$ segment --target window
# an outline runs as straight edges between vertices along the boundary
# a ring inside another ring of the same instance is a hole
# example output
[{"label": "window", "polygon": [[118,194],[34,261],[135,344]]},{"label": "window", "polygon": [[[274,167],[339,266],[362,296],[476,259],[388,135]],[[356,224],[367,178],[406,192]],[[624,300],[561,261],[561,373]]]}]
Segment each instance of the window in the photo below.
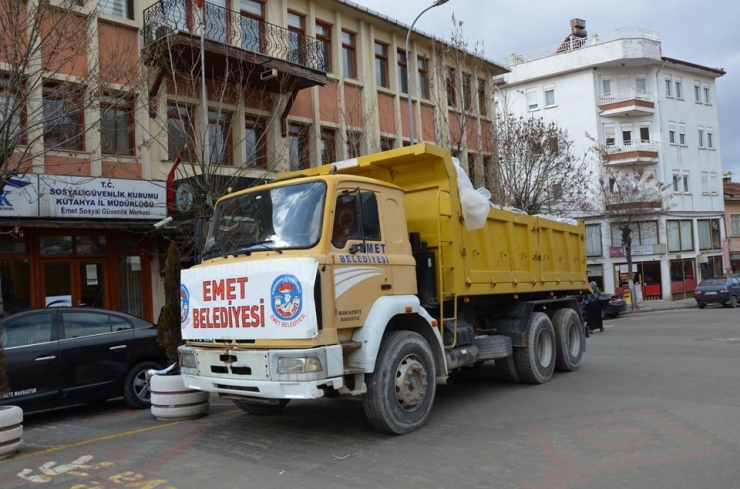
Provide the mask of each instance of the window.
[{"label": "window", "polygon": [[553,87],[545,87],[544,91],[545,107],[552,107],[556,105],[555,96],[555,88]]},{"label": "window", "polygon": [[622,130],[622,141],[623,145],[628,146],[632,145],[633,141],[632,140],[632,136],[633,126],[631,123],[627,124],[628,123],[624,123],[620,126]]},{"label": "window", "polygon": [[226,165],[230,164],[232,155],[230,142],[231,140],[230,134],[231,130],[231,114],[217,110],[210,110],[208,113],[208,124],[206,136],[207,138],[208,152],[206,159],[210,164],[221,165]]},{"label": "window", "polygon": [[720,193],[716,189],[721,187],[722,186],[717,184],[717,173],[715,172],[710,172],[710,178],[709,189],[711,194],[716,196]]},{"label": "window", "polygon": [[83,131],[84,123],[79,94],[59,87],[43,86],[44,145],[48,148],[59,148],[77,150],[83,150]]},{"label": "window", "polygon": [[601,224],[587,224],[586,227],[586,244],[587,256],[591,257],[596,256],[602,256],[601,231]]},{"label": "window", "polygon": [[388,63],[388,45],[376,41],[374,45],[375,59],[375,65],[376,85],[385,88],[389,88]]},{"label": "window", "polygon": [[701,172],[701,177],[702,195],[709,195],[709,176],[708,172]]},{"label": "window", "polygon": [[[64,339],[71,339],[85,337],[102,334],[111,333],[110,317],[106,314],[94,313],[84,312],[86,313],[62,312],[61,315],[64,332]],[[130,327],[124,329],[131,329]]]},{"label": "window", "polygon": [[342,35],[343,68],[343,74],[345,78],[357,79],[356,52],[356,45],[355,34],[351,32],[343,30]]},{"label": "window", "polygon": [[325,72],[331,72],[332,68],[331,57],[332,57],[331,44],[331,26],[317,21],[316,26],[316,35],[318,47],[318,65],[319,69]]},{"label": "window", "polygon": [[3,341],[4,347],[7,348],[43,343],[51,341],[52,325],[52,313],[48,312],[27,315],[7,321],[4,328]]},{"label": "window", "polygon": [[529,111],[535,111],[539,109],[538,94],[536,89],[528,89],[526,93],[527,101],[527,106]]},{"label": "window", "polygon": [[687,145],[686,144],[685,130],[685,126],[681,125],[679,127],[679,144],[683,146]]},{"label": "window", "polygon": [[672,97],[672,81],[670,77],[665,78],[665,84],[666,96],[668,97]]},{"label": "window", "polygon": [[673,189],[674,193],[689,193],[689,177],[688,173],[678,174],[680,173],[673,173]]},{"label": "window", "polygon": [[134,155],[134,125],[133,108],[130,100],[123,97],[101,96],[100,107],[101,119],[100,123],[101,139],[101,152],[104,154],[129,155]]},{"label": "window", "polygon": [[10,88],[10,83],[8,79],[0,77],[0,125],[5,132],[5,121],[9,120],[7,136],[5,136],[8,142],[17,143],[24,142],[23,125],[25,113],[25,106],[22,102],[22,97],[19,97],[17,87]]},{"label": "window", "polygon": [[704,85],[703,87],[704,99],[704,103],[706,104],[710,104],[710,90],[708,85]]},{"label": "window", "polygon": [[354,131],[347,131],[347,138],[346,142],[347,148],[347,158],[358,158],[361,154],[362,133]]},{"label": "window", "polygon": [[717,249],[721,249],[720,230],[720,219],[699,219],[697,222],[697,228],[699,244],[699,250]]},{"label": "window", "polygon": [[391,137],[380,136],[380,147],[381,151],[387,151],[395,148],[395,139]]},{"label": "window", "polygon": [[321,128],[321,162],[324,164],[330,163],[336,161],[336,135],[335,130],[328,128]]},{"label": "window", "polygon": [[463,107],[465,111],[470,111],[472,107],[471,75],[469,73],[463,73],[462,84],[463,103]]},{"label": "window", "polygon": [[698,129],[698,144],[699,148],[704,148],[704,130],[702,129]]},{"label": "window", "polygon": [[685,193],[689,193],[689,178],[688,174],[683,174],[682,176],[683,188],[683,192]]},{"label": "window", "polygon": [[[658,221],[640,221],[631,223],[629,227],[630,231],[631,246],[649,245],[658,244]],[[612,246],[624,246],[622,239],[622,231],[621,226],[612,224],[611,228],[612,240]]]},{"label": "window", "polygon": [[682,80],[677,78],[674,82],[675,90],[675,97],[678,99],[683,99],[682,90]]},{"label": "window", "polygon": [[264,27],[264,3],[253,0],[240,0],[240,28],[242,33],[241,38],[241,47],[249,51],[263,53],[266,41]]},{"label": "window", "polygon": [[133,4],[133,0],[101,0],[100,5],[101,9],[101,13],[111,15],[117,16],[129,19],[134,19]]},{"label": "window", "polygon": [[638,97],[644,97],[647,93],[647,87],[646,78],[642,77],[639,77],[635,79],[636,85],[636,93]]},{"label": "window", "polygon": [[696,102],[701,102],[701,87],[699,83],[697,81],[694,86],[695,103]]},{"label": "window", "polygon": [[678,252],[693,251],[694,249],[693,238],[693,231],[692,220],[667,220],[667,229],[668,251],[671,252]]},{"label": "window", "polygon": [[740,214],[730,214],[731,235],[734,236],[740,236]]},{"label": "window", "polygon": [[291,171],[308,168],[310,166],[309,155],[308,126],[292,123],[289,126],[288,136],[289,158],[289,166]]},{"label": "window", "polygon": [[602,81],[602,95],[605,97],[610,97],[611,95],[611,79],[609,78],[602,78],[601,83]]},{"label": "window", "polygon": [[[206,38],[222,43],[227,43],[230,29],[229,22],[224,14],[227,6],[227,0],[208,0],[215,8],[211,7],[204,9],[206,18],[206,23],[208,27],[206,30]],[[178,16],[183,12],[179,8],[175,15]],[[185,2],[179,2],[181,6]]]},{"label": "window", "polygon": [[[168,160],[173,161],[177,159],[181,152],[183,152],[182,157],[183,161],[191,161],[190,155],[192,151],[192,137],[191,110],[189,107],[170,103],[168,106],[168,120],[167,124],[168,138]],[[187,150],[183,151],[187,144],[191,147]]]},{"label": "window", "polygon": [[399,49],[397,52],[397,83],[400,92],[408,94],[409,93],[408,82],[408,74],[407,57],[405,51]]},{"label": "window", "polygon": [[488,113],[488,99],[486,93],[486,88],[485,79],[478,78],[477,83],[478,102],[479,110],[479,114],[482,116],[486,116]]},{"label": "window", "polygon": [[429,90],[428,67],[428,59],[421,57],[417,57],[418,77],[419,96],[425,99],[429,99]]},{"label": "window", "polygon": [[714,148],[713,139],[713,133],[708,130],[706,134],[707,140],[707,147],[708,149],[712,149]]},{"label": "window", "polygon": [[364,192],[343,192],[337,196],[337,201],[335,206],[332,239],[332,244],[337,248],[344,248],[349,240],[368,240],[377,241],[381,240],[380,223],[377,199],[373,192],[362,191]]},{"label": "window", "polygon": [[446,92],[447,104],[450,107],[457,107],[457,99],[455,77],[455,69],[448,67],[445,70],[445,88]]},{"label": "window", "polygon": [[650,127],[648,126],[642,126],[639,128],[640,138],[640,142],[643,143],[649,143],[650,141]]},{"label": "window", "polygon": [[[2,294],[2,312],[18,311],[30,308],[31,288],[31,277],[30,262],[29,258],[22,256],[13,256],[0,259],[0,275],[2,278],[2,286],[0,289],[0,294]],[[25,245],[25,241],[12,238],[4,238],[2,245],[0,245],[3,254],[24,255],[26,252]]]},{"label": "window", "polygon": [[288,19],[288,46],[287,61],[298,64],[305,64],[306,60],[306,45],[305,22],[305,16],[301,14],[288,11],[287,15]]},{"label": "window", "polygon": [[672,144],[676,144],[675,130],[669,130],[669,143]]},{"label": "window", "polygon": [[605,124],[604,127],[605,143],[607,146],[611,146],[615,145],[615,126],[612,124]]},{"label": "window", "polygon": [[261,119],[253,119],[247,118],[245,125],[245,137],[244,141],[246,149],[246,166],[249,168],[267,168],[266,147],[266,135],[264,123]]}]

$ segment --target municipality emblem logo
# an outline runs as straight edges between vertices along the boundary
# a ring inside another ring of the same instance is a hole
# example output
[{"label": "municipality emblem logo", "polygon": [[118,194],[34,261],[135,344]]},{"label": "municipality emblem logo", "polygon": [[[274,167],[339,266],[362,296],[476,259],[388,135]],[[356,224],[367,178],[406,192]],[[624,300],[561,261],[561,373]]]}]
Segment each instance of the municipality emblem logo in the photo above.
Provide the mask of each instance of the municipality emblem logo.
[{"label": "municipality emblem logo", "polygon": [[302,307],[302,290],[300,282],[295,276],[288,274],[277,276],[271,287],[272,305],[272,310],[276,317],[284,321],[290,321],[296,318],[300,314]]}]

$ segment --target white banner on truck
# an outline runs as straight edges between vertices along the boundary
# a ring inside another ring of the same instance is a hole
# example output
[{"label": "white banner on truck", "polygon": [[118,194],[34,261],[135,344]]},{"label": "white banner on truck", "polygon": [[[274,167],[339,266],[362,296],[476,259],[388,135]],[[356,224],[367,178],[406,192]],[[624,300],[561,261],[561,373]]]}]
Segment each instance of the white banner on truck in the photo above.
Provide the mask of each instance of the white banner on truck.
[{"label": "white banner on truck", "polygon": [[181,322],[183,339],[200,340],[290,339],[305,339],[315,337],[318,333],[313,292],[318,263],[314,258],[286,258],[266,260],[238,262],[181,271]]}]

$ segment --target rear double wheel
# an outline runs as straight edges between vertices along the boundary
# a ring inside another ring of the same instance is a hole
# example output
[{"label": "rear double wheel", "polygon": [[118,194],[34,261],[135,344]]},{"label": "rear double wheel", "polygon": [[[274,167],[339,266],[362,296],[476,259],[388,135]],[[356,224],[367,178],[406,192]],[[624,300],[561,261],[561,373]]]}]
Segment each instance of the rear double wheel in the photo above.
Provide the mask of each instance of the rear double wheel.
[{"label": "rear double wheel", "polygon": [[585,339],[583,326],[579,317],[575,310],[568,308],[563,308],[556,311],[552,318],[552,322],[555,334],[556,342],[556,369],[560,371],[574,371],[579,367],[585,347]]},{"label": "rear double wheel", "polygon": [[381,345],[377,358],[374,372],[366,376],[367,393],[363,397],[363,407],[369,421],[378,430],[394,434],[404,434],[415,430],[422,426],[430,414],[436,391],[436,373],[432,350],[426,340],[418,333],[407,331],[394,331],[387,336]]},{"label": "rear double wheel", "polygon": [[523,383],[540,384],[548,382],[552,376],[556,361],[556,343],[555,334],[552,323],[546,314],[541,312],[534,312],[530,317],[525,329],[526,343],[523,347],[515,348],[515,358],[517,370]]}]

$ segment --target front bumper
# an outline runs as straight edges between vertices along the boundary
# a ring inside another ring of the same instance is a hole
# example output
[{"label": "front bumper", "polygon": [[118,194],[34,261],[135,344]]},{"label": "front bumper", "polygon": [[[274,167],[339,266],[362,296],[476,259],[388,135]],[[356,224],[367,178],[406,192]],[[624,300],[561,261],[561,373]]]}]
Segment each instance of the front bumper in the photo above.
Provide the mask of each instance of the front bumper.
[{"label": "front bumper", "polygon": [[[340,344],[316,348],[296,350],[250,350],[238,348],[217,348],[181,346],[179,350],[181,354],[193,354],[195,358],[195,368],[179,367],[186,387],[199,390],[238,396],[271,399],[313,399],[323,397],[325,386],[335,390],[344,386],[344,369],[342,357],[342,349]],[[314,356],[321,358],[322,371],[303,373],[278,373],[278,359],[283,358],[307,357]]]}]

